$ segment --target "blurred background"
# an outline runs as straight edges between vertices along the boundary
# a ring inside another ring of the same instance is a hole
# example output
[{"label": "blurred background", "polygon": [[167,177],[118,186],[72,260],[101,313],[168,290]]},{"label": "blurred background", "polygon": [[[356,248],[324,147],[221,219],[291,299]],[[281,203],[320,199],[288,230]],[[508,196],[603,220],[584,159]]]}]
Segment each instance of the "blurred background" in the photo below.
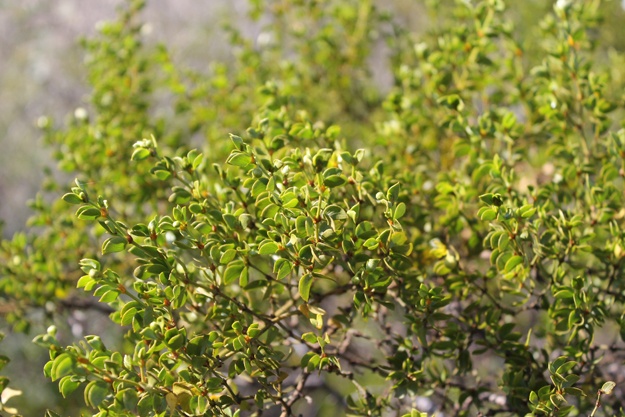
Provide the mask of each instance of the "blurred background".
[{"label": "blurred background", "polygon": [[[0,218],[4,223],[2,234],[5,239],[25,228],[26,220],[31,214],[25,203],[39,191],[46,168],[55,171],[49,149],[44,148],[37,126],[37,118],[46,115],[60,121],[86,102],[88,88],[83,67],[83,52],[78,44],[79,38],[94,35],[97,22],[114,18],[116,9],[124,0],[0,0],[0,145]],[[229,23],[240,28],[245,36],[255,39],[261,33],[261,26],[247,19],[248,0],[150,0],[144,14],[148,41],[166,44],[175,63],[201,71],[213,60],[226,62],[232,56],[222,24]],[[9,402],[27,416],[43,415],[45,408],[58,408],[57,384],[46,381],[41,370],[45,361],[42,350],[28,343],[32,336],[44,330],[33,328],[32,335],[12,334],[2,343],[1,351],[13,360],[3,373],[12,378],[11,387],[40,393],[35,397],[19,397]],[[600,36],[600,47],[607,50],[625,51],[625,0],[614,0],[604,2],[606,24]],[[427,29],[428,22],[423,13],[423,1],[407,0],[376,0],[379,7],[390,11],[403,26],[416,33]],[[554,2],[542,0],[525,0],[521,2],[509,2],[510,12],[521,34],[530,30]],[[381,91],[391,86],[392,78],[384,59],[374,59],[372,70]],[[373,54],[383,57],[383,50]]]},{"label": "blurred background", "polygon": [[[32,198],[39,189],[45,167],[50,164],[49,151],[43,148],[36,123],[39,116],[48,115],[59,121],[84,102],[87,91],[85,73],[82,68],[83,52],[78,44],[79,38],[94,35],[97,22],[114,18],[116,9],[124,0],[26,0],[22,1],[0,0],[0,141],[3,151],[0,155],[0,217],[5,223],[2,237],[8,237],[22,228],[30,213],[26,208],[26,201]],[[220,34],[220,23],[230,16],[245,15],[246,1],[203,1],[183,0],[171,1],[160,0],[149,2],[144,16],[150,32],[149,39],[154,42],[165,42],[171,49],[174,58],[196,68],[211,59],[223,59],[228,53],[224,36]]]}]

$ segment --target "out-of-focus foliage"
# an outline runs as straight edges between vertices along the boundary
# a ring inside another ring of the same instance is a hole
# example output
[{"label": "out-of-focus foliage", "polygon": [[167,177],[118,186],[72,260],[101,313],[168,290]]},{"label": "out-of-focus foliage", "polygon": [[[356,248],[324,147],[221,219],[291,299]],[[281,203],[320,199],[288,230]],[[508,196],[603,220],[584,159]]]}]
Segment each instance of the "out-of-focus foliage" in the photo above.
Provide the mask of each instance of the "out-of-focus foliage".
[{"label": "out-of-focus foliage", "polygon": [[[612,65],[623,59],[600,22],[601,1],[556,1],[531,28],[515,22],[502,0],[427,2],[419,6],[428,13],[429,30],[415,34],[370,1],[256,1],[250,1],[250,17],[265,27],[255,43],[245,38],[234,25],[227,28],[236,60],[200,72],[176,65],[165,46],[145,46],[140,1],[129,1],[117,20],[100,26],[99,36],[84,42],[91,93],[89,106],[77,109],[67,126],[42,117],[40,125],[61,169],[78,177],[57,202],[34,201],[33,233],[20,233],[0,246],[0,292],[5,320],[23,332],[33,323],[32,311],[44,309],[50,321],[78,308],[110,312],[111,326],[125,331],[123,345],[113,348],[95,334],[69,345],[59,340],[54,325],[33,340],[50,351],[44,371],[65,398],[82,389],[85,415],[109,416],[370,415],[453,415],[562,416],[598,413],[622,415],[625,282],[623,278],[625,142],[621,72]],[[386,95],[374,83],[370,56],[384,42],[394,80]],[[169,111],[156,111],[164,95],[173,103]]]}]

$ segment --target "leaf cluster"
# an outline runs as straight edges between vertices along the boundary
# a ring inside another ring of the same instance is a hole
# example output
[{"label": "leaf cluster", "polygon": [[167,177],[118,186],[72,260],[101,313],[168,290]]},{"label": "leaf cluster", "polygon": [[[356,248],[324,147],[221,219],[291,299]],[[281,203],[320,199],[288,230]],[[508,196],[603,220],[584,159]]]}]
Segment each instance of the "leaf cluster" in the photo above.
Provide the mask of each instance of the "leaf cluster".
[{"label": "leaf cluster", "polygon": [[[231,27],[227,28],[238,54],[233,65],[215,64],[207,74],[177,68],[164,48],[144,45],[139,18],[142,2],[130,1],[117,21],[102,26],[100,36],[85,42],[92,92],[89,110],[79,109],[64,128],[42,123],[47,141],[56,148],[60,167],[79,176],[71,187],[50,184],[49,191],[64,190],[54,205],[38,199],[32,224],[42,231],[2,242],[0,280],[7,321],[20,330],[28,330],[31,309],[43,308],[52,321],[73,308],[99,306],[124,335],[122,348],[108,348],[100,336],[89,335],[74,343],[64,343],[54,326],[34,340],[50,352],[43,373],[58,384],[63,397],[81,388],[86,408],[95,416],[234,416],[279,413],[285,417],[305,412],[308,396],[334,395],[341,413],[352,415],[389,415],[420,416],[438,412],[450,415],[563,416],[595,413],[599,407],[614,415],[623,415],[621,379],[625,335],[624,222],[625,131],[620,120],[625,103],[612,89],[619,82],[607,68],[594,62],[593,32],[599,24],[600,1],[558,1],[541,22],[535,56],[527,57],[502,0],[453,3],[453,18],[417,39],[369,1],[290,2],[252,1],[251,18],[271,18],[266,44],[256,46]],[[387,41],[394,84],[388,95],[375,89],[367,62],[378,38]],[[172,116],[155,117],[158,89],[173,96]],[[322,410],[324,401],[314,400],[314,411]]]}]

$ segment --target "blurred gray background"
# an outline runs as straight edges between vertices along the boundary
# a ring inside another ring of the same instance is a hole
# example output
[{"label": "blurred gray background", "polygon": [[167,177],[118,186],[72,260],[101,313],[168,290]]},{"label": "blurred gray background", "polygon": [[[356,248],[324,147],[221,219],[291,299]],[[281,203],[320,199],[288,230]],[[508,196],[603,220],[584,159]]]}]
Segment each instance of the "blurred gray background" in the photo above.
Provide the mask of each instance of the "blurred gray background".
[{"label": "blurred gray background", "polygon": [[[114,18],[116,9],[124,0],[0,0],[0,146],[0,219],[6,221],[2,237],[9,237],[16,231],[23,229],[25,221],[31,213],[26,206],[26,201],[34,197],[40,186],[45,166],[53,167],[48,150],[43,147],[40,134],[36,126],[37,117],[48,115],[59,121],[84,102],[88,91],[82,66],[83,53],[77,41],[80,37],[94,35],[97,22]],[[228,53],[226,40],[220,30],[220,23],[230,16],[245,15],[246,1],[155,0],[149,2],[144,16],[151,30],[149,40],[155,42],[165,42],[170,47],[174,59],[196,68],[206,63],[209,58],[226,58]]]}]

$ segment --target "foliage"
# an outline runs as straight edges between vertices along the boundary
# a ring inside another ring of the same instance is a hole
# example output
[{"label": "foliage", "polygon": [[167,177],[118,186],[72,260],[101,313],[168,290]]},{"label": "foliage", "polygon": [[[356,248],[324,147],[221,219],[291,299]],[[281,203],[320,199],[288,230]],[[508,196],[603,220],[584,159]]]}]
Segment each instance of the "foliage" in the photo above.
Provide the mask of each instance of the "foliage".
[{"label": "foliage", "polygon": [[[448,415],[564,416],[598,412],[624,416],[621,381],[625,334],[623,264],[624,252],[625,129],[618,127],[624,104],[613,70],[592,60],[602,51],[595,47],[600,1],[557,1],[528,44],[529,58],[501,0],[456,2],[443,18],[434,4],[429,11],[442,24],[418,38],[365,0],[323,2],[251,2],[251,18],[269,20],[262,44],[254,45],[232,27],[227,28],[238,51],[233,65],[215,64],[207,75],[176,67],[164,47],[144,46],[139,15],[142,2],[130,1],[118,20],[103,26],[98,37],[85,43],[92,93],[89,108],[77,110],[68,125],[58,129],[48,118],[39,121],[62,169],[79,177],[57,202],[48,205],[42,196],[34,202],[36,231],[2,243],[0,281],[6,320],[20,330],[28,330],[32,308],[44,308],[52,320],[65,310],[92,308],[110,313],[111,321],[126,333],[120,349],[108,348],[100,336],[90,335],[70,345],[59,340],[55,326],[33,340],[51,353],[43,373],[58,384],[63,397],[83,389],[86,411],[95,416],[224,416],[307,413],[307,400],[315,413],[421,416],[438,411]],[[395,83],[385,98],[374,86],[367,58],[385,40]],[[159,108],[158,97],[169,95],[172,109]],[[57,192],[65,187],[51,181],[47,191]]]}]

